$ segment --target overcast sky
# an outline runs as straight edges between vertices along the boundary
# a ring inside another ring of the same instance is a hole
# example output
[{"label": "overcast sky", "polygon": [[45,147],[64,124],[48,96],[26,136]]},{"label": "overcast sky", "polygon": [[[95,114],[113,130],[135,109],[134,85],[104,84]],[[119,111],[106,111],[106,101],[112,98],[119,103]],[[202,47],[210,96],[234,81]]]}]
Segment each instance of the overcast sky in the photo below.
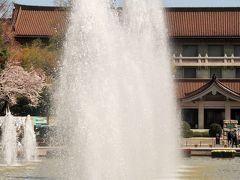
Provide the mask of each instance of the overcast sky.
[{"label": "overcast sky", "polygon": [[[165,6],[176,7],[236,7],[236,6],[240,7],[240,0],[163,0]],[[15,2],[23,4],[34,5],[43,5],[50,6],[54,5],[54,0],[15,0]],[[117,1],[121,2],[124,0],[119,0]]]}]

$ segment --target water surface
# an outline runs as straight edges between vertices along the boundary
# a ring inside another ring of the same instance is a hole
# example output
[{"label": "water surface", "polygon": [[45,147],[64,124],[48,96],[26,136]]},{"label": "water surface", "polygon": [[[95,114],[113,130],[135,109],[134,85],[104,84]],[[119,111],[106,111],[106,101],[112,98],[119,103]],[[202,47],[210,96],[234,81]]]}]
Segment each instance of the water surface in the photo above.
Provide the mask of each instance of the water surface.
[{"label": "water surface", "polygon": [[[240,171],[239,166],[240,162],[240,158],[228,159],[213,159],[209,157],[190,157],[192,158],[187,158],[183,160],[183,164],[181,168],[180,168],[178,172],[177,177],[182,180],[198,180],[202,179],[206,180],[225,179],[233,180],[235,179],[239,179]],[[59,163],[54,159],[42,159],[42,161],[37,162],[33,162],[16,166],[6,166],[0,165],[0,179],[7,179],[27,180],[29,179],[34,180],[38,179],[39,180],[43,179],[46,180],[56,180],[56,172],[51,168],[55,163]],[[77,179],[77,177],[70,177],[73,179]]]}]

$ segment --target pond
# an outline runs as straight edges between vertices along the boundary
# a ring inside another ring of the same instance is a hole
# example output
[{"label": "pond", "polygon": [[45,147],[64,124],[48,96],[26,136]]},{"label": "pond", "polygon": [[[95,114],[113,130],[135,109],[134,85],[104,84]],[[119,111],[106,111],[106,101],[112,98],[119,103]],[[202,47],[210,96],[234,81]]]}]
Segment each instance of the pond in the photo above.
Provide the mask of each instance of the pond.
[{"label": "pond", "polygon": [[53,159],[51,159],[41,158],[41,159],[34,162],[26,162],[28,163],[21,162],[18,164],[12,166],[8,166],[1,164],[0,165],[0,179],[12,180],[16,179],[19,180],[39,180],[43,179],[52,180],[57,180],[57,179],[53,177],[56,177],[55,171],[53,171],[51,167],[52,167],[54,163],[58,163]]},{"label": "pond", "polygon": [[180,179],[190,179],[194,180],[199,179],[214,179],[212,180],[219,179],[240,179],[240,167],[239,169],[240,163],[240,158],[236,157],[232,159],[217,158],[205,157],[193,157],[189,158],[185,158],[183,161],[183,166],[179,171],[179,175]]},{"label": "pond", "polygon": [[[240,167],[239,169],[240,162],[240,158],[236,157],[233,159],[213,159],[210,157],[192,157],[183,159],[183,164],[179,170],[178,175],[179,179],[187,180],[208,179],[212,180],[219,179],[239,179],[240,173]],[[13,179],[22,180],[57,180],[57,179],[53,172],[50,167],[55,163],[58,163],[53,159],[41,159],[41,161],[22,164],[21,165],[11,166],[7,167],[7,166],[0,165],[0,179],[6,179],[15,180]]]}]

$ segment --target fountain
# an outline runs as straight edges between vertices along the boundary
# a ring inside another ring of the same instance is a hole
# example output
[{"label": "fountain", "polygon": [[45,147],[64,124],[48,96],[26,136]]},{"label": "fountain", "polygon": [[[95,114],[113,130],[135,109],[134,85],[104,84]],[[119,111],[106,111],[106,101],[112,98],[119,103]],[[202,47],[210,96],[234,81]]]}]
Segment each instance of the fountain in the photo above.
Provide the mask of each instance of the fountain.
[{"label": "fountain", "polygon": [[[8,107],[6,110],[6,115],[2,118],[0,119],[2,130],[3,130],[2,135],[2,144],[4,163],[8,165],[9,166],[14,166],[18,164],[19,166],[19,158],[17,157],[20,157],[24,155],[25,159],[25,161],[33,161],[37,160],[36,145],[36,138],[31,120],[30,116],[24,117],[18,117],[12,116],[10,111]],[[24,133],[24,141],[22,141],[22,137]]]},{"label": "fountain", "polygon": [[178,127],[177,114],[169,54],[163,11],[160,0],[126,0],[123,8],[123,12],[119,13],[109,4],[109,0],[74,0],[70,21],[69,28],[67,33],[58,89],[57,108],[57,117],[59,121],[60,139],[66,148],[66,152],[62,159],[62,163],[56,166],[58,174],[62,179],[101,180],[109,179],[140,180],[175,178],[178,162]]},{"label": "fountain", "polygon": [[24,156],[26,161],[32,161],[37,160],[36,143],[36,137],[32,123],[30,116],[29,114],[26,118],[24,132],[24,137],[23,141],[24,149]]},{"label": "fountain", "polygon": [[8,165],[15,165],[17,162],[17,146],[16,141],[17,143],[17,135],[16,130],[14,117],[11,114],[9,110],[10,109],[7,109],[2,128],[3,132],[2,133],[2,143],[4,158],[5,163]]}]

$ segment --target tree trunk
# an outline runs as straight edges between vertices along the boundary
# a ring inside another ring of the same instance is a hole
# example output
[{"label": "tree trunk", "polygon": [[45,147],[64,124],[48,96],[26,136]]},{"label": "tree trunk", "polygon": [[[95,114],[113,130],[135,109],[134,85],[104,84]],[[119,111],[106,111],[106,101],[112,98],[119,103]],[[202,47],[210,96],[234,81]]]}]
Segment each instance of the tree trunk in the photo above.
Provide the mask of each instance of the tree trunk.
[{"label": "tree trunk", "polygon": [[10,109],[9,102],[5,100],[3,107],[1,112],[5,114],[6,115],[9,111],[10,113]]}]

